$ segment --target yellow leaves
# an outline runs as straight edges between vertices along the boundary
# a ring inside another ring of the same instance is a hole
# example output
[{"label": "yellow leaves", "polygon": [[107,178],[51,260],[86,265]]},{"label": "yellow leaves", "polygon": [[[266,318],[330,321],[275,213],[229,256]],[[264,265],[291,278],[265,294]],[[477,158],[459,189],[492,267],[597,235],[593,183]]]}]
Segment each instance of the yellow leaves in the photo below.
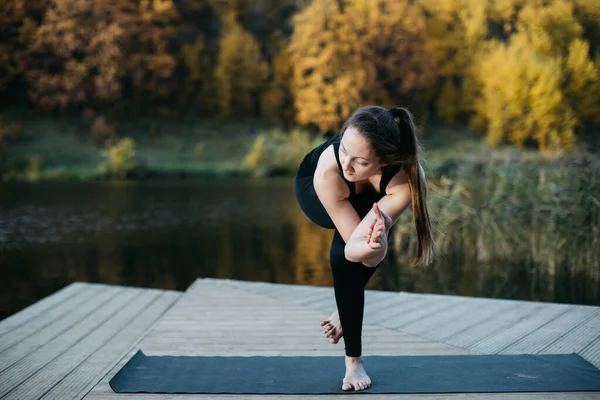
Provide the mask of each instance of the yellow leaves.
[{"label": "yellow leaves", "polygon": [[563,101],[561,82],[561,66],[559,62],[546,55],[531,51],[527,44],[527,38],[523,35],[514,35],[508,44],[499,44],[485,57],[481,58],[476,71],[476,75],[482,86],[482,101],[478,103],[478,111],[488,122],[487,142],[492,145],[506,141],[520,146],[528,139],[535,139],[539,144],[541,150],[551,150],[568,149],[573,145],[574,139],[573,129],[576,122],[571,109]]},{"label": "yellow leaves", "polygon": [[[481,50],[488,32],[490,8],[490,1],[474,0],[417,0],[419,4],[431,14],[427,21],[428,38],[434,49],[438,74],[444,81],[443,89],[438,94],[436,104],[441,105],[444,109],[438,109],[438,115],[445,121],[454,121],[459,115],[468,113],[472,109],[477,91],[477,85],[473,84],[473,74],[472,70],[477,55]],[[457,89],[451,94],[447,80],[452,80]],[[445,104],[449,101],[454,101],[452,105]]]},{"label": "yellow leaves", "polygon": [[102,155],[105,157],[106,161],[99,166],[100,172],[123,179],[126,177],[128,173],[136,167],[137,163],[135,157],[135,142],[130,137],[126,137],[102,151]]},{"label": "yellow leaves", "polygon": [[294,90],[292,84],[293,65],[290,60],[290,55],[285,47],[275,57],[272,63],[272,73],[270,81],[268,83],[268,88],[261,97],[261,107],[262,115],[274,121],[283,122],[287,125],[291,125],[295,117],[293,106],[293,98]]},{"label": "yellow leaves", "polygon": [[450,79],[447,79],[443,85],[436,103],[436,107],[438,115],[444,122],[451,125],[455,123],[455,117],[457,113],[459,94],[458,89]]},{"label": "yellow leaves", "polygon": [[316,0],[295,18],[295,29],[289,47],[293,69],[293,83],[297,121],[303,124],[314,123],[323,131],[337,131],[343,122],[356,107],[364,103],[396,104],[413,95],[418,95],[435,82],[434,62],[431,50],[426,43],[424,17],[418,8],[406,1],[379,0],[366,2],[357,0],[344,2],[342,9],[338,0]]},{"label": "yellow leaves", "polygon": [[580,117],[585,120],[589,120],[595,123],[600,123],[600,77],[598,68],[589,57],[589,44],[581,39],[576,39],[570,44],[565,64],[565,71],[567,81],[565,85],[565,92],[573,104],[575,109]]},{"label": "yellow leaves", "polygon": [[518,31],[526,35],[528,42],[535,50],[549,55],[558,56],[566,54],[569,44],[582,33],[582,28],[573,14],[573,7],[571,3],[565,0],[554,0],[546,5],[538,6],[535,2],[529,3],[519,12],[517,27]]},{"label": "yellow leaves", "polygon": [[254,94],[260,92],[269,73],[268,64],[262,59],[258,42],[236,22],[232,13],[224,21],[224,32],[219,42],[220,51],[214,74],[215,80],[219,88],[218,93],[218,99],[221,116],[225,118],[231,115],[240,116],[252,115],[255,107]]},{"label": "yellow leaves", "polygon": [[184,44],[180,50],[182,61],[188,72],[188,79],[193,82],[201,81],[205,81],[208,67],[208,61],[204,53],[205,47],[204,36],[200,36],[193,42]]}]

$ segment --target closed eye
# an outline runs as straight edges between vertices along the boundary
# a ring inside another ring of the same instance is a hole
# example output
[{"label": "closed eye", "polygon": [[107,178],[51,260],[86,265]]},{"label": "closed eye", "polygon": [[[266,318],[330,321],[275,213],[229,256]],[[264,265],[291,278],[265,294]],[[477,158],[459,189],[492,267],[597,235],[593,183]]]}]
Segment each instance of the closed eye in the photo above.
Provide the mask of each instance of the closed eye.
[{"label": "closed eye", "polygon": [[[368,165],[370,163],[366,162],[358,162],[359,165],[364,166]],[[342,144],[340,147],[341,151],[345,154],[347,154]]]}]

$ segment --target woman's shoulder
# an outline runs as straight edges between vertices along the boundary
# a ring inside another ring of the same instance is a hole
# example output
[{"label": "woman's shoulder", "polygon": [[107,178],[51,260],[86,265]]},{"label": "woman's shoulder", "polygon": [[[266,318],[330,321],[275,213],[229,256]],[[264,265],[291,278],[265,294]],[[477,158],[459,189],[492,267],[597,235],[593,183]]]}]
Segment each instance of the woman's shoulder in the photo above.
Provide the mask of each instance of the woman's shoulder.
[{"label": "woman's shoulder", "polygon": [[331,194],[338,194],[345,198],[346,198],[350,195],[350,191],[343,177],[339,167],[335,153],[336,149],[333,143],[325,149],[320,155],[315,172],[315,184],[321,186],[334,193]]},{"label": "woman's shoulder", "polygon": [[336,175],[341,177],[341,172],[339,171],[339,167],[335,153],[336,147],[333,142],[323,150],[319,156],[316,169],[315,174],[326,174],[330,175],[331,174]]},{"label": "woman's shoulder", "polygon": [[386,186],[385,189],[386,194],[393,194],[397,192],[402,190],[404,186],[408,186],[408,176],[404,169],[400,165],[398,168],[394,168],[392,174],[389,178],[389,181]]}]

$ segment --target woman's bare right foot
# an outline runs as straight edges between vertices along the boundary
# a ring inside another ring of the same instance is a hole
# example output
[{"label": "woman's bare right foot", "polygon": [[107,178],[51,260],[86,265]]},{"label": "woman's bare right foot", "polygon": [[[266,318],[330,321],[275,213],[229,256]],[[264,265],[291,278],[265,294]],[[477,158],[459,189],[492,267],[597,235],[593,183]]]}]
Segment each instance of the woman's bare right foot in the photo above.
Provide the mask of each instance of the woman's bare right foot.
[{"label": "woman's bare right foot", "polygon": [[321,326],[324,327],[324,335],[329,339],[332,344],[337,344],[339,340],[343,335],[343,333],[337,310],[326,320],[321,322]]}]

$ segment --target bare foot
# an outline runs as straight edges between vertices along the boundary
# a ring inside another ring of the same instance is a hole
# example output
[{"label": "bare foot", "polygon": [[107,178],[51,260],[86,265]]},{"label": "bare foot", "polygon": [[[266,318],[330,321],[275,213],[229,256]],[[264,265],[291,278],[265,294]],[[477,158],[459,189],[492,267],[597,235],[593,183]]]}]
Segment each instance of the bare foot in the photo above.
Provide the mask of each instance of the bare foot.
[{"label": "bare foot", "polygon": [[321,322],[321,326],[324,327],[324,335],[329,339],[332,344],[337,344],[340,338],[342,337],[343,333],[337,310],[326,320]]},{"label": "bare foot", "polygon": [[345,376],[343,380],[342,390],[347,391],[354,389],[356,391],[362,390],[367,388],[371,386],[371,380],[364,369],[362,356],[355,358],[346,356],[346,372]]}]

